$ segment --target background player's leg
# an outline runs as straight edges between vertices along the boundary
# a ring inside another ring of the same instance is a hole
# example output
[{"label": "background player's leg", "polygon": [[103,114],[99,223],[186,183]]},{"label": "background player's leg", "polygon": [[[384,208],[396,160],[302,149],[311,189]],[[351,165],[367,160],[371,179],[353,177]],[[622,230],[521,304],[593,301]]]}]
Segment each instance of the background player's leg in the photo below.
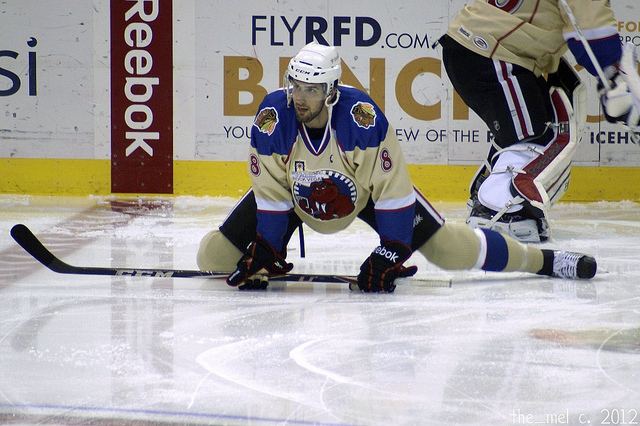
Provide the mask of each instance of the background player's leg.
[{"label": "background player's leg", "polygon": [[[470,224],[475,227],[482,226],[494,227],[522,241],[544,241],[548,235],[548,223],[546,219],[547,204],[532,209],[529,200],[513,187],[512,182],[516,175],[544,151],[557,135],[558,125],[546,80],[519,66],[500,61],[495,61],[473,53],[446,36],[441,41],[443,48],[443,62],[454,87],[468,106],[482,118],[494,136],[494,142],[488,158],[474,178],[470,190]],[[563,168],[564,162],[560,167],[566,182],[569,172]],[[566,155],[569,164],[572,156]],[[563,191],[555,191],[559,197]],[[567,187],[560,184],[557,189]],[[545,173],[542,178],[553,173]]]}]

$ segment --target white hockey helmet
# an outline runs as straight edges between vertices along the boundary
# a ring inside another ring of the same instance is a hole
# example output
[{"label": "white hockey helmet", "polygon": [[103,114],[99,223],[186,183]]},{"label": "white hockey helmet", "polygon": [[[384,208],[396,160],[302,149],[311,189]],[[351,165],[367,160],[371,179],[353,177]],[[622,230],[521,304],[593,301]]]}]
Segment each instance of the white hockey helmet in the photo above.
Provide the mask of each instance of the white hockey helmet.
[{"label": "white hockey helmet", "polygon": [[290,85],[289,78],[303,82],[310,83],[324,83],[327,96],[329,96],[337,85],[341,75],[341,66],[340,57],[337,50],[334,46],[326,46],[313,41],[305,46],[290,60],[284,78],[284,86],[288,89]]}]

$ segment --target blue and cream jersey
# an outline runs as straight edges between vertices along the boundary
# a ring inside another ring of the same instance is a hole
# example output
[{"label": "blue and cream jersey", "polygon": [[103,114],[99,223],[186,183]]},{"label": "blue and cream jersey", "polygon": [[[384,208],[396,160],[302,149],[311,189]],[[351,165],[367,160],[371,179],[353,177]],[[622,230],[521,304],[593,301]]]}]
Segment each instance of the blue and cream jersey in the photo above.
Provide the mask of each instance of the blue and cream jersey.
[{"label": "blue and cream jersey", "polygon": [[[516,64],[524,67],[539,75],[556,71],[562,54],[569,48],[579,64],[585,67],[595,76],[596,72],[569,18],[558,0],[471,0],[450,22],[447,34],[459,43],[478,54],[493,59]],[[618,61],[621,55],[621,45],[616,25],[616,21],[608,0],[566,0],[578,24],[598,59],[600,66],[605,67]]]},{"label": "blue and cream jersey", "polygon": [[339,86],[340,95],[330,114],[330,121],[319,138],[312,138],[306,127],[297,120],[294,107],[288,107],[286,93],[280,89],[267,95],[260,106],[252,127],[249,169],[258,209],[258,232],[276,248],[281,250],[289,212],[293,209],[303,222],[316,231],[323,233],[334,233],[346,228],[371,199],[375,206],[377,228],[381,239],[402,241],[409,245],[412,235],[415,195],[401,150],[392,128],[379,108],[367,94],[353,87]]}]

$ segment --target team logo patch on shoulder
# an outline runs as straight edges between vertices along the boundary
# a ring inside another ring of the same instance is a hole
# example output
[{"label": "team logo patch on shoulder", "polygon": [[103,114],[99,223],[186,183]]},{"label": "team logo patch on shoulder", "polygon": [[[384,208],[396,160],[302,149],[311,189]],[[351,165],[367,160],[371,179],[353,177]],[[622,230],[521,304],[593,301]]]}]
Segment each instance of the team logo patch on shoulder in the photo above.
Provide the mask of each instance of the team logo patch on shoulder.
[{"label": "team logo patch on shoulder", "polygon": [[351,114],[354,120],[358,126],[367,129],[371,127],[375,126],[376,113],[375,109],[371,103],[365,102],[358,102],[354,104],[351,110]]},{"label": "team logo patch on shoulder", "polygon": [[272,107],[266,107],[259,111],[253,123],[256,128],[262,133],[264,133],[270,136],[272,135],[279,121],[278,114],[276,109]]}]

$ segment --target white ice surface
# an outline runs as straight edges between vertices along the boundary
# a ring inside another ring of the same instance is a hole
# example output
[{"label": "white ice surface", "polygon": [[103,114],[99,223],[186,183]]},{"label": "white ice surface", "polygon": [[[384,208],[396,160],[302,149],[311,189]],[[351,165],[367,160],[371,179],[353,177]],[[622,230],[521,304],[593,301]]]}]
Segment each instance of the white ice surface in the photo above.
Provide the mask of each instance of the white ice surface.
[{"label": "white ice surface", "polygon": [[[416,255],[409,262],[420,266],[419,277],[453,278],[452,288],[402,284],[393,295],[352,294],[344,285],[296,284],[274,286],[265,292],[239,292],[216,280],[59,275],[32,260],[8,235],[12,224],[25,222],[59,258],[78,266],[194,268],[199,238],[223,220],[233,203],[230,199],[182,198],[121,202],[103,198],[75,198],[0,196],[0,423],[29,424],[352,424],[369,425],[448,424],[480,425],[605,423],[613,411],[640,424],[640,334],[633,331],[640,329],[640,207],[635,203],[562,204],[551,209],[554,240],[544,246],[588,252],[597,258],[601,270],[593,281],[567,281],[517,273],[447,272],[438,270]],[[346,231],[326,237],[305,229],[307,258],[300,259],[296,234],[289,247],[289,258],[296,266],[293,272],[354,273],[376,243],[376,235],[361,222]],[[435,204],[450,221],[463,221],[463,204]]]}]

